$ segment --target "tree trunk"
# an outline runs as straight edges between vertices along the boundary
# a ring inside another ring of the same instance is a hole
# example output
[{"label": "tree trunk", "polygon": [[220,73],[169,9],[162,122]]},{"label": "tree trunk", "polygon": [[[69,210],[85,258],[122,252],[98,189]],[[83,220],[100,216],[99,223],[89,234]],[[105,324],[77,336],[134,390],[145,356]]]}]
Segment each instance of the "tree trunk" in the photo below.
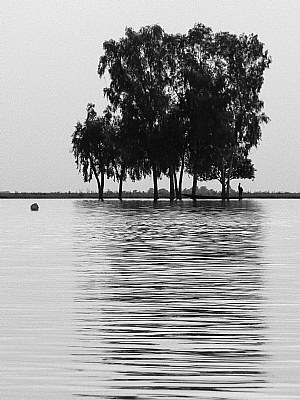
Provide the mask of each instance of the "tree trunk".
[{"label": "tree trunk", "polygon": [[224,199],[225,201],[226,195],[226,182],[225,175],[224,162],[222,166],[221,177],[222,192],[221,196],[223,201]]},{"label": "tree trunk", "polygon": [[227,198],[229,201],[230,191],[230,181],[232,169],[233,161],[234,152],[234,148],[232,148],[232,151],[230,163],[228,173],[226,187],[227,185]]},{"label": "tree trunk", "polygon": [[101,190],[101,186],[99,178],[97,174],[95,174],[96,182],[97,182],[98,192],[98,200],[101,200],[100,194]]},{"label": "tree trunk", "polygon": [[230,175],[228,175],[226,185],[226,196],[229,201],[230,191]]},{"label": "tree trunk", "polygon": [[169,173],[170,187],[170,200],[171,202],[174,201],[175,196],[174,187],[174,172],[172,167],[170,165],[169,169]]},{"label": "tree trunk", "polygon": [[153,181],[154,197],[154,201],[155,203],[158,199],[158,190],[157,173],[157,169],[155,163],[153,166]]},{"label": "tree trunk", "polygon": [[176,199],[180,198],[179,197],[179,193],[177,179],[176,172],[174,171],[173,177],[174,181],[175,195]]},{"label": "tree trunk", "polygon": [[94,175],[97,183],[98,193],[98,200],[102,200],[103,202],[103,191],[96,169],[94,165],[94,163],[91,157],[90,158],[90,164]]},{"label": "tree trunk", "polygon": [[118,198],[121,202],[122,200],[122,196],[123,186],[123,182],[125,174],[124,168],[122,166],[119,180],[119,185]]},{"label": "tree trunk", "polygon": [[225,180],[222,180],[221,185],[222,183],[222,195],[221,193],[222,200],[225,200],[226,198],[226,187]]},{"label": "tree trunk", "polygon": [[182,200],[182,185],[183,181],[184,165],[184,156],[182,156],[181,165],[180,173],[179,177],[178,192],[178,199]]},{"label": "tree trunk", "polygon": [[195,196],[196,194],[197,186],[198,178],[197,173],[194,173],[193,178],[192,192],[192,196]]},{"label": "tree trunk", "polygon": [[123,189],[122,191],[123,183],[123,177],[122,174],[119,180],[119,185],[118,198],[121,202],[122,200],[122,193]]},{"label": "tree trunk", "polygon": [[100,175],[101,179],[101,183],[99,193],[99,200],[104,201],[103,197],[104,189],[104,183],[105,175],[104,171],[101,171]]}]

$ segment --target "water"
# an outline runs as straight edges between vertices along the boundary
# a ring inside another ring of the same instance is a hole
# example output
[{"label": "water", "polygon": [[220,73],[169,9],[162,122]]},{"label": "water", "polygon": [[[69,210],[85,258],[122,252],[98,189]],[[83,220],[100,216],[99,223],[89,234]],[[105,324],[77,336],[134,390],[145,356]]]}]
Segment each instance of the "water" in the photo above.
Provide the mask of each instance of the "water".
[{"label": "water", "polygon": [[151,201],[107,201],[102,203],[92,200],[39,200],[40,212],[30,212],[31,200],[2,200],[0,204],[1,235],[0,274],[1,362],[0,399],[140,399],[206,399],[223,400],[246,399],[298,399],[300,395],[300,213],[299,200],[245,200],[223,204],[218,201],[198,202],[196,207],[190,200],[172,205],[162,200],[155,207]]}]

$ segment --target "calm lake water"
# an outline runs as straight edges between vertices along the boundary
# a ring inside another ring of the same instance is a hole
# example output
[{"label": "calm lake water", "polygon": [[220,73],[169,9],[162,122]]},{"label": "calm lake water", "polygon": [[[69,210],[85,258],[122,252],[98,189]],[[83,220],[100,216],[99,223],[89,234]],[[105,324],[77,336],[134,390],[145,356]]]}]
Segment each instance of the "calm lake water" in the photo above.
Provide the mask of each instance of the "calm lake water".
[{"label": "calm lake water", "polygon": [[100,203],[94,200],[39,200],[39,212],[30,212],[31,200],[0,200],[1,239],[0,266],[1,288],[0,292],[1,354],[0,398],[17,400],[98,399],[138,400],[193,399],[229,400],[240,399],[271,400],[300,399],[300,200],[244,200],[223,204],[219,201],[199,201],[195,207],[191,200],[171,205],[166,201],[159,201],[155,207],[151,201],[107,201]]}]

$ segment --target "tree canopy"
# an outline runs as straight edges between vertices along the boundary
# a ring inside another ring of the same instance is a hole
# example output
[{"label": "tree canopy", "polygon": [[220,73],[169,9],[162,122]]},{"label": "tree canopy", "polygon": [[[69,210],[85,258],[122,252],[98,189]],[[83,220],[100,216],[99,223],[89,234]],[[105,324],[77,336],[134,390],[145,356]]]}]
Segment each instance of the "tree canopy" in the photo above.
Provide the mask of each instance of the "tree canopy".
[{"label": "tree canopy", "polygon": [[152,174],[154,189],[154,200],[158,199],[158,180],[163,174],[170,178],[170,198],[181,198],[183,172],[193,176],[193,190],[199,180],[217,179],[221,182],[223,198],[229,193],[231,179],[253,178],[255,170],[249,156],[251,148],[258,145],[261,138],[261,125],[270,119],[263,112],[263,103],[259,96],[263,81],[264,70],[270,66],[271,59],[256,35],[237,35],[226,32],[215,33],[203,24],[197,24],[185,34],[167,34],[159,25],[147,26],[135,31],[131,28],[125,29],[125,36],[118,41],[110,40],[103,43],[104,54],[100,58],[98,68],[99,77],[108,76],[109,84],[103,91],[110,104],[100,118],[90,103],[87,108],[87,117],[84,124],[78,122],[72,137],[73,151],[78,168],[83,172],[84,181],[89,181],[94,176],[98,183],[100,198],[103,198],[104,175],[119,180],[119,198],[122,192],[122,183],[128,175],[133,181]]}]

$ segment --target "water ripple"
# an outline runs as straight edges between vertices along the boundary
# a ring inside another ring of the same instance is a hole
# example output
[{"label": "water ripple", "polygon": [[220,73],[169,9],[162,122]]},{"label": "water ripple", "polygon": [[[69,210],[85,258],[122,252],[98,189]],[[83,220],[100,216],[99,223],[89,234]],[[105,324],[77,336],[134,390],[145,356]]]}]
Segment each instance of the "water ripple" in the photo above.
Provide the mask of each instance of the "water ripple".
[{"label": "water ripple", "polygon": [[89,255],[88,268],[83,262],[78,262],[77,323],[78,346],[73,348],[73,355],[86,374],[91,374],[99,380],[99,386],[95,385],[89,390],[75,395],[80,396],[121,399],[128,398],[142,399],[197,398],[218,398],[217,393],[222,392],[221,398],[231,398],[229,393],[244,393],[262,389],[267,383],[264,362],[268,356],[263,346],[266,342],[262,287],[262,266],[260,262],[260,252],[262,233],[260,223],[262,216],[256,204],[222,204],[210,202],[199,203],[196,208],[184,203],[172,206],[167,203],[161,203],[155,207],[149,202],[131,202],[120,204],[112,202],[104,207],[91,202],[80,202],[77,207],[91,222],[86,230],[79,227],[76,233],[77,246],[84,246],[84,253]]}]

